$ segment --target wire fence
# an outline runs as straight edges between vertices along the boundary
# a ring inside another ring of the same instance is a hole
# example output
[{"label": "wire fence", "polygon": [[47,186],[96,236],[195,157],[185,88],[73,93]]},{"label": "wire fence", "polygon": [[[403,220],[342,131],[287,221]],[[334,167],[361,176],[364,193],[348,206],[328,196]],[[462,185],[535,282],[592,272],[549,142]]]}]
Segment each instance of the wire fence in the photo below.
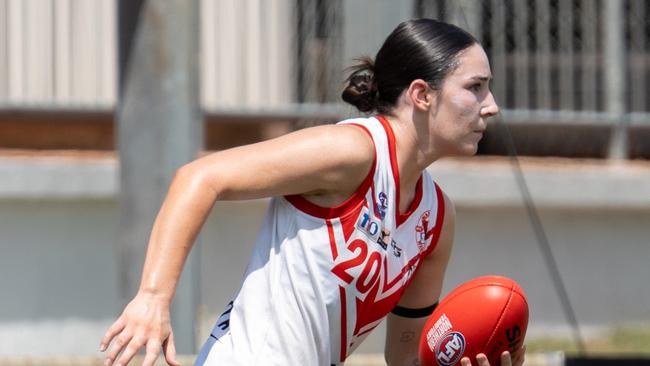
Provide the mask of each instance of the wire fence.
[{"label": "wire fence", "polygon": [[10,105],[28,109],[49,106],[64,108],[105,108],[114,105],[117,72],[116,67],[116,33],[115,2],[111,0],[96,0],[92,1],[78,0],[0,0],[0,105]]},{"label": "wire fence", "polygon": [[[398,2],[385,0],[200,0],[201,13],[200,58],[201,102],[206,110],[243,112],[262,109],[300,109],[307,105],[338,105],[346,67],[362,54],[374,55],[385,37],[400,21],[414,17],[432,17],[457,24],[473,33],[483,44],[491,60],[494,77],[492,88],[501,107],[507,110],[612,112],[619,103],[618,112],[650,112],[650,22],[650,2],[643,0],[411,0]],[[117,97],[117,57],[116,0],[0,0],[0,89],[0,105],[34,109],[40,106],[113,108]]]}]

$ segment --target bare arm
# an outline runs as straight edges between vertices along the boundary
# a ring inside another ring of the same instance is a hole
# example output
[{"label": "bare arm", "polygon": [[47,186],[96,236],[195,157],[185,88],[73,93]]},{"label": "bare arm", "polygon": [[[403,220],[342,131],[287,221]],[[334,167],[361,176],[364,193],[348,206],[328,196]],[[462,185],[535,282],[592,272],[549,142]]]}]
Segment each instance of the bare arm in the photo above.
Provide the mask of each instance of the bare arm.
[{"label": "bare arm", "polygon": [[155,221],[150,237],[139,292],[101,340],[100,349],[105,350],[113,342],[107,356],[108,363],[127,365],[141,347],[146,347],[144,366],[153,365],[162,345],[168,364],[176,365],[173,334],[169,321],[169,310],[185,260],[215,201],[220,200],[249,199],[278,195],[301,194],[320,205],[335,205],[347,199],[361,183],[370,169],[373,160],[374,148],[368,136],[358,127],[329,125],[302,130],[272,140],[215,153],[194,161],[179,169],[172,181],[168,193]]},{"label": "bare arm", "polygon": [[[454,237],[455,211],[453,204],[445,194],[445,215],[440,238],[436,248],[423,262],[413,281],[406,290],[399,303],[403,307],[417,309],[424,308],[433,304],[439,299],[442,289],[443,278],[450,256]],[[419,365],[418,356],[418,348],[421,332],[428,317],[416,318],[407,318],[390,313],[387,319],[387,329],[385,351],[385,358],[389,366],[412,366]]]}]

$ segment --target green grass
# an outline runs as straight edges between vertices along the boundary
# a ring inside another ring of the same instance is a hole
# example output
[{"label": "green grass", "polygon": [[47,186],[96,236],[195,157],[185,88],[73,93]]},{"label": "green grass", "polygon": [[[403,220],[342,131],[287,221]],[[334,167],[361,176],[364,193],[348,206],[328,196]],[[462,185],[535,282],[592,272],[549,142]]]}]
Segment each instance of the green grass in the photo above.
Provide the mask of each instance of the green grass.
[{"label": "green grass", "polygon": [[[585,339],[586,353],[588,355],[650,356],[650,324],[643,325],[618,327],[598,336],[592,336]],[[577,348],[572,339],[566,338],[545,338],[526,340],[527,352],[541,352],[562,351],[569,355],[577,353]]]}]

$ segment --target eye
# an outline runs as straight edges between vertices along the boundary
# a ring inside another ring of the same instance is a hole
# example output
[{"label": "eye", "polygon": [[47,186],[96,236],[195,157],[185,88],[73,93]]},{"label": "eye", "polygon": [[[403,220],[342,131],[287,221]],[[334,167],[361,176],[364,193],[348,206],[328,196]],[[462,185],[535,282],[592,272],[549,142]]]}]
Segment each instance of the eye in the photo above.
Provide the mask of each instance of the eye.
[{"label": "eye", "polygon": [[469,86],[469,89],[475,92],[479,92],[482,88],[482,83],[474,83]]}]

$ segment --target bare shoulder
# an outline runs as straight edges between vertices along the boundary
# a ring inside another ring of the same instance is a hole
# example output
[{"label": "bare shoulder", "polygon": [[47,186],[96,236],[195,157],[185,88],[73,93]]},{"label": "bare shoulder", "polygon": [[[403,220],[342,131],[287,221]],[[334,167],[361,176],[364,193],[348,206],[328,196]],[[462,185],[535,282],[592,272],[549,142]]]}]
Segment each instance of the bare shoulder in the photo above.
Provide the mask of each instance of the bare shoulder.
[{"label": "bare shoulder", "polygon": [[299,130],[268,140],[216,152],[200,158],[188,165],[186,171],[199,178],[205,185],[219,194],[219,199],[230,200],[250,199],[273,196],[301,194],[305,195],[316,194],[336,198],[348,194],[356,189],[370,171],[374,157],[374,146],[371,139],[361,128],[345,125],[324,125]]},{"label": "bare shoulder", "polygon": [[335,127],[341,131],[341,143],[346,145],[349,148],[347,152],[353,160],[360,160],[367,164],[374,161],[375,157],[375,148],[372,139],[368,133],[358,126],[350,125],[336,125]]},{"label": "bare shoulder", "polygon": [[369,135],[360,127],[353,125],[323,125],[303,130],[303,133],[311,135],[310,137],[321,140],[322,143],[333,148],[327,152],[328,154],[343,155],[351,161],[372,161],[374,158],[374,145]]},{"label": "bare shoulder", "polygon": [[300,133],[307,135],[305,139],[311,141],[312,147],[318,155],[319,165],[319,174],[323,189],[314,193],[324,200],[319,204],[330,205],[350,196],[361,184],[371,170],[375,157],[375,149],[372,139],[363,129],[353,125],[325,125],[306,129]]}]

